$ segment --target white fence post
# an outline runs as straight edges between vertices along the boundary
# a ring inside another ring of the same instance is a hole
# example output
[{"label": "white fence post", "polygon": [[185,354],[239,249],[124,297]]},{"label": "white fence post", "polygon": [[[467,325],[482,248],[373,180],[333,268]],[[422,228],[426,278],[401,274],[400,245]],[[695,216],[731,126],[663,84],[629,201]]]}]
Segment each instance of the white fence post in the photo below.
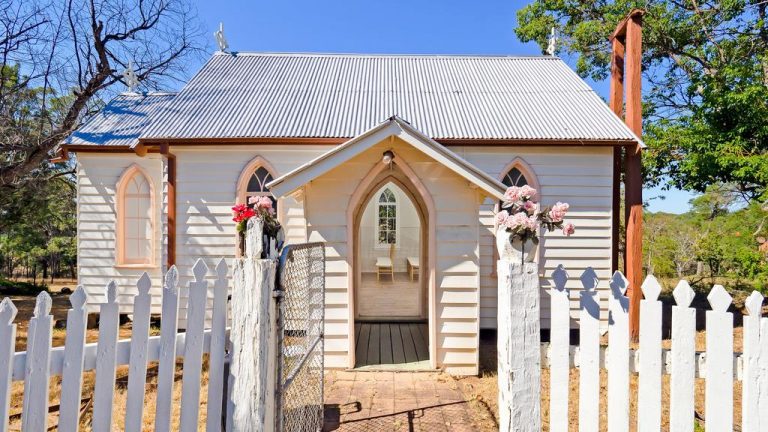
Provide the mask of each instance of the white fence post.
[{"label": "white fence post", "polygon": [[230,396],[229,400],[227,430],[239,432],[252,431],[270,431],[274,430],[275,352],[275,301],[273,297],[276,269],[275,260],[261,260],[262,223],[258,218],[251,218],[248,223],[246,250],[247,254],[245,258],[235,260],[233,269],[232,312],[232,326],[230,332],[233,356],[230,371]]},{"label": "white fence post", "polygon": [[145,387],[147,368],[147,356],[151,302],[151,297],[149,293],[151,286],[151,280],[145,271],[137,282],[138,294],[134,297],[133,312],[133,322],[131,335],[130,356],[130,361],[127,390],[125,422],[125,432],[141,432],[143,428],[143,416]]},{"label": "white fence post", "polygon": [[670,432],[693,432],[695,415],[694,396],[696,363],[695,338],[696,310],[690,307],[695,295],[687,281],[681,280],[673,291],[676,305],[672,307],[672,323],[670,397]]},{"label": "white fence post", "polygon": [[569,404],[570,350],[570,296],[569,291],[566,287],[568,274],[560,264],[552,274],[553,286],[550,290],[550,318],[551,322],[549,359],[550,371],[550,432],[567,432],[569,428],[568,408]]},{"label": "white fence post", "polygon": [[10,397],[10,390],[13,379],[12,375],[15,346],[16,325],[13,321],[17,313],[17,309],[9,298],[4,298],[0,304],[0,432],[8,432],[9,423]]},{"label": "white fence post", "polygon": [[166,273],[163,289],[161,310],[162,310],[160,342],[158,369],[158,378],[156,402],[155,432],[170,432],[171,420],[171,413],[176,360],[176,338],[178,327],[179,293],[178,286],[178,272],[175,264]]},{"label": "white fence post", "polygon": [[662,329],[662,303],[657,299],[661,291],[661,286],[653,276],[649,275],[644,281],[641,288],[645,297],[640,304],[639,376],[638,393],[638,432],[653,431],[657,432],[661,429],[662,351],[661,341]]},{"label": "white fence post", "polygon": [[26,432],[46,432],[48,424],[49,379],[53,318],[50,314],[52,300],[48,292],[42,291],[37,297],[33,317],[29,322],[27,360],[25,367],[25,382],[23,400],[22,423],[22,430]]},{"label": "white fence post", "polygon": [[760,351],[758,355],[759,379],[758,383],[759,389],[759,423],[761,432],[768,431],[768,317],[763,317],[760,321]]},{"label": "white fence post", "polygon": [[731,297],[721,285],[715,285],[707,297],[712,309],[706,312],[706,347],[705,422],[708,430],[717,431],[733,431],[733,314],[727,311],[732,301]]},{"label": "white fence post", "polygon": [[580,293],[580,346],[578,358],[578,363],[580,371],[579,380],[579,430],[586,432],[598,431],[599,427],[600,362],[600,292],[596,290],[598,281],[595,271],[589,266],[580,277],[584,289]]},{"label": "white fence post", "polygon": [[615,271],[610,283],[611,292],[609,299],[609,320],[607,361],[608,377],[608,429],[612,432],[620,432],[629,430],[629,338],[628,318],[629,300],[625,295],[629,282],[620,271]]},{"label": "white fence post", "polygon": [[[745,303],[749,315],[743,317],[743,345],[742,402],[742,432],[758,432],[760,428],[759,393],[759,366],[758,362],[760,351],[760,324],[762,313],[763,296],[754,290]],[[764,425],[764,429],[768,429],[768,425]]]},{"label": "white fence post", "polygon": [[65,353],[62,375],[60,403],[60,413],[58,425],[58,430],[62,432],[74,432],[78,430],[81,398],[85,339],[88,316],[87,308],[85,307],[86,295],[82,286],[78,286],[69,298],[72,307],[67,314]]},{"label": "white fence post", "polygon": [[534,263],[521,263],[498,260],[498,368],[499,390],[499,427],[501,432],[516,431],[514,432],[537,431],[541,430],[540,393],[541,368],[539,290],[538,265]]}]

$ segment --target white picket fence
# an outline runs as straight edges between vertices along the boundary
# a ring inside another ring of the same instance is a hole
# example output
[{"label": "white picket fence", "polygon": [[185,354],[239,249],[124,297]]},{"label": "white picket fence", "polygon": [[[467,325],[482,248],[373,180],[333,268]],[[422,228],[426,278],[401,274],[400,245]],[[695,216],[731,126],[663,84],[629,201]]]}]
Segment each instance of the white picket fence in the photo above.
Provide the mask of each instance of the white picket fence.
[{"label": "white picket fence", "polygon": [[[607,411],[607,424],[602,425],[610,432],[634,431],[662,431],[662,374],[670,374],[669,430],[676,432],[694,431],[695,378],[705,378],[705,426],[710,431],[734,431],[734,382],[742,381],[741,408],[741,430],[747,432],[768,431],[768,317],[762,317],[763,296],[755,291],[746,300],[747,315],[743,319],[743,353],[735,353],[733,335],[734,315],[727,311],[733,300],[722,286],[716,284],[707,297],[712,310],[706,311],[706,352],[697,352],[695,348],[696,332],[695,324],[696,310],[690,306],[695,294],[686,281],[680,281],[673,293],[671,349],[662,349],[662,302],[658,300],[662,287],[653,276],[648,276],[641,287],[645,298],[641,302],[640,340],[637,350],[630,349],[628,311],[629,301],[625,294],[629,283],[619,271],[610,280],[610,292],[607,299],[601,298],[601,292],[596,290],[597,278],[593,269],[587,269],[581,276],[579,327],[580,343],[576,348],[569,345],[571,322],[569,291],[566,287],[567,271],[560,265],[552,275],[551,302],[551,341],[542,348],[542,364],[550,369],[550,430],[554,432],[568,431],[572,421],[569,417],[569,379],[572,367],[579,367],[578,410],[578,427],[580,431],[600,431],[600,414]],[[600,305],[607,302],[609,311],[608,347],[601,347]],[[600,404],[600,368],[607,369],[607,407]],[[630,397],[637,399],[637,425],[630,425]],[[630,395],[630,376],[633,372],[638,374],[637,394]]]},{"label": "white picket fence", "polygon": [[[13,322],[17,311],[10,299],[5,298],[0,305],[0,432],[9,431],[11,386],[13,381],[24,381],[23,405],[21,415],[22,430],[26,432],[42,432],[55,425],[48,424],[50,376],[62,375],[58,428],[62,432],[77,431],[80,422],[83,372],[95,370],[92,431],[112,431],[114,426],[113,407],[117,366],[129,365],[124,430],[130,432],[142,431],[145,414],[145,387],[148,363],[158,362],[158,371],[154,430],[163,432],[171,429],[174,378],[177,358],[183,357],[179,427],[180,431],[197,431],[200,414],[201,380],[204,353],[209,353],[208,397],[206,431],[221,431],[224,384],[225,347],[227,340],[227,299],[228,293],[227,266],[223,259],[216,266],[212,298],[208,297],[207,265],[199,259],[193,267],[194,281],[190,282],[185,333],[178,333],[179,294],[177,269],[173,266],[166,274],[162,294],[162,315],[160,336],[150,336],[150,279],[146,273],[137,282],[138,294],[134,297],[133,326],[130,340],[118,340],[119,320],[116,283],[111,282],[106,286],[107,303],[100,305],[98,343],[85,343],[88,314],[85,307],[85,291],[79,286],[70,297],[72,307],[67,314],[65,346],[52,348],[53,317],[50,312],[53,299],[45,292],[39,294],[28,329],[27,352],[15,352],[16,326]],[[212,302],[211,328],[206,328],[206,304]]]}]

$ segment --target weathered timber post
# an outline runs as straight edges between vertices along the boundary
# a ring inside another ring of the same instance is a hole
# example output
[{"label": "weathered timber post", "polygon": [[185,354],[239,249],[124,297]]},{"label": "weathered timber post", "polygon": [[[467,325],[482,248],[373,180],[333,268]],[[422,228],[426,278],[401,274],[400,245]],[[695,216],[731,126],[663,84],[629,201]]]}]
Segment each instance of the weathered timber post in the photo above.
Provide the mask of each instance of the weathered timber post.
[{"label": "weathered timber post", "polygon": [[233,274],[231,344],[232,356],[229,381],[229,396],[227,430],[236,432],[257,431],[270,432],[274,430],[274,398],[276,382],[275,375],[276,350],[275,301],[273,297],[276,271],[276,261],[261,259],[263,223],[260,219],[253,218],[248,221],[245,257],[235,260]]},{"label": "weathered timber post", "polygon": [[498,331],[497,335],[499,396],[499,431],[504,432],[532,432],[541,430],[540,391],[541,381],[539,283],[537,263],[524,263],[499,260],[497,264],[498,268]]}]

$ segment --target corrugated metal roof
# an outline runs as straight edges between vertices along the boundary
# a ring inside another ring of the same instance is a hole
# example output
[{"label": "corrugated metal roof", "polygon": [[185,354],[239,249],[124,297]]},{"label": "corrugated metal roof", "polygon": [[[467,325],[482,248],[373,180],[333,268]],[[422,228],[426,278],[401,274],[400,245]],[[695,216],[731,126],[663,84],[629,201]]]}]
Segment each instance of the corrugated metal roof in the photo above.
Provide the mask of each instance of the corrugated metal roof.
[{"label": "corrugated metal roof", "polygon": [[63,143],[71,145],[126,146],[135,146],[141,134],[152,122],[162,107],[166,106],[174,97],[176,93],[123,93],[113,99],[98,113],[89,119],[67,138]]},{"label": "corrugated metal roof", "polygon": [[595,92],[560,59],[553,57],[453,56],[435,55],[396,55],[216,53],[142,134],[142,138],[185,138],[312,137],[351,138],[396,114],[432,138],[440,139],[621,140],[639,140]]}]

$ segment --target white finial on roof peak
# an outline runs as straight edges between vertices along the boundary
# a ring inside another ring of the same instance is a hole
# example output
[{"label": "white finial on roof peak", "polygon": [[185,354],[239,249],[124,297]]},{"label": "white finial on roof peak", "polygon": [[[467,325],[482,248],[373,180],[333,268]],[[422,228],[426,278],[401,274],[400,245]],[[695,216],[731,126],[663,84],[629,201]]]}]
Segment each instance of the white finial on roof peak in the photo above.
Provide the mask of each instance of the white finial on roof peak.
[{"label": "white finial on roof peak", "polygon": [[218,45],[219,51],[224,52],[228,49],[229,46],[226,39],[224,35],[224,31],[223,22],[220,22],[219,29],[218,31],[214,32],[214,36]]},{"label": "white finial on roof peak", "polygon": [[548,46],[546,51],[548,55],[553,56],[555,55],[556,49],[556,44],[557,40],[555,27],[552,27],[550,36]]},{"label": "white finial on roof peak", "polygon": [[136,88],[137,88],[139,84],[139,80],[133,68],[132,62],[129,62],[129,64],[122,74],[125,83],[128,88],[128,92],[134,92]]}]

